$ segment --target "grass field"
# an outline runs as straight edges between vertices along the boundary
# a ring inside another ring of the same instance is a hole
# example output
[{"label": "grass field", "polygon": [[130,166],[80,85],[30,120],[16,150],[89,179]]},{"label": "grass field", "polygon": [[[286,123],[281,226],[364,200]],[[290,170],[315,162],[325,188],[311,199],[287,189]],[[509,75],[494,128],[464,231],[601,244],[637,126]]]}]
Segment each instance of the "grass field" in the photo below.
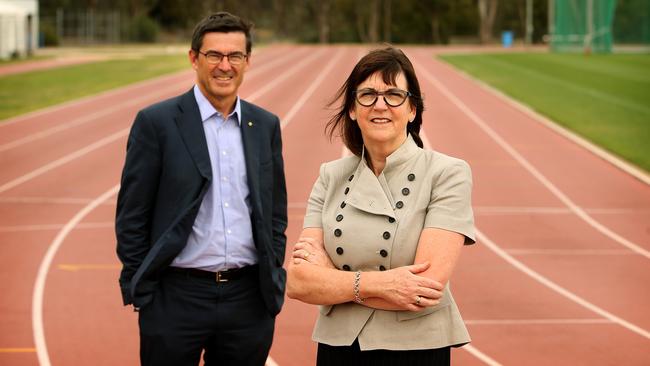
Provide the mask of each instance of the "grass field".
[{"label": "grass field", "polygon": [[529,106],[538,112],[579,134],[598,145],[629,161],[645,170],[650,172],[650,54],[627,54],[603,55],[521,53],[517,54],[449,55],[439,56],[444,60]]},{"label": "grass field", "polygon": [[10,75],[0,77],[0,121],[7,118],[42,108],[128,84],[183,69],[191,69],[186,54],[176,54],[174,55],[164,55],[146,56],[141,58],[112,60],[58,68],[54,69]]}]

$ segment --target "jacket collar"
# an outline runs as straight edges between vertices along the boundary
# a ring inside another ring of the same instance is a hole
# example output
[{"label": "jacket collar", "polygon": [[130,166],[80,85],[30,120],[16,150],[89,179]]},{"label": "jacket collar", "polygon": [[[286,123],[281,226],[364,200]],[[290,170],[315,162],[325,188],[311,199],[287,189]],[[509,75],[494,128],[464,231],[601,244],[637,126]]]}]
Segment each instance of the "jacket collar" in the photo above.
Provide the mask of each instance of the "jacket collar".
[{"label": "jacket collar", "polygon": [[345,202],[363,211],[395,218],[395,201],[392,196],[387,180],[400,166],[408,161],[416,155],[420,149],[409,134],[403,144],[386,159],[386,164],[383,171],[379,176],[375,176],[374,172],[368,166],[365,159],[365,151],[361,153],[363,154],[355,171],[353,179],[350,184],[350,192]]},{"label": "jacket collar", "polygon": [[178,103],[179,113],[174,119],[185,145],[196,165],[201,175],[209,180],[212,180],[212,173],[206,138],[198,105],[192,90],[189,91],[180,96]]},{"label": "jacket collar", "polygon": [[408,161],[416,155],[421,149],[415,142],[410,134],[408,134],[407,138],[401,146],[386,158],[386,164],[382,173],[384,175],[390,176],[392,172],[399,168],[403,164]]}]

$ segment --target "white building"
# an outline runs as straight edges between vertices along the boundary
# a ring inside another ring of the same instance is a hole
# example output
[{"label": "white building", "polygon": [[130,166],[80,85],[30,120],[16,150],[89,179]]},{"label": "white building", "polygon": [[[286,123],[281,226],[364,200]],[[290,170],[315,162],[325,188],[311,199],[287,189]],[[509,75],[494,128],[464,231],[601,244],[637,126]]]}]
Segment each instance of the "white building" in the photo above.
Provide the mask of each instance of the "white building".
[{"label": "white building", "polygon": [[24,56],[33,52],[38,45],[38,0],[0,0],[0,59],[7,59],[13,56]]}]

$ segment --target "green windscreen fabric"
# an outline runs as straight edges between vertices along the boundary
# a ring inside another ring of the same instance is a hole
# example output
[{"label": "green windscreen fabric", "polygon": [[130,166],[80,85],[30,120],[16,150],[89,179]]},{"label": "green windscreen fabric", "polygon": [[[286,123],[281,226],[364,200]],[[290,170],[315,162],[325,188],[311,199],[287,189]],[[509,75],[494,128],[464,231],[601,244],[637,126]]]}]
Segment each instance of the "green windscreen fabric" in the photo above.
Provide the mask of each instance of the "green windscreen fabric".
[{"label": "green windscreen fabric", "polygon": [[553,0],[551,6],[551,49],[555,52],[579,52],[610,53],[612,49],[613,38],[612,33],[612,27],[616,5],[616,0]]}]

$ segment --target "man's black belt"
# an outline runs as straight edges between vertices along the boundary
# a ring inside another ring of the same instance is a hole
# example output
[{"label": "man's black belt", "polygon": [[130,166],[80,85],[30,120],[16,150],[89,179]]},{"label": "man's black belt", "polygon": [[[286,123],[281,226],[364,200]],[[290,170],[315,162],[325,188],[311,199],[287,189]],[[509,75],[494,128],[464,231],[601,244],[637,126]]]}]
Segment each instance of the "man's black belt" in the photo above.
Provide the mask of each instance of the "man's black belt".
[{"label": "man's black belt", "polygon": [[215,272],[191,268],[169,267],[169,270],[173,273],[183,274],[187,276],[205,278],[213,279],[217,282],[226,282],[239,279],[249,275],[257,273],[258,269],[258,265],[252,265],[239,268]]}]

